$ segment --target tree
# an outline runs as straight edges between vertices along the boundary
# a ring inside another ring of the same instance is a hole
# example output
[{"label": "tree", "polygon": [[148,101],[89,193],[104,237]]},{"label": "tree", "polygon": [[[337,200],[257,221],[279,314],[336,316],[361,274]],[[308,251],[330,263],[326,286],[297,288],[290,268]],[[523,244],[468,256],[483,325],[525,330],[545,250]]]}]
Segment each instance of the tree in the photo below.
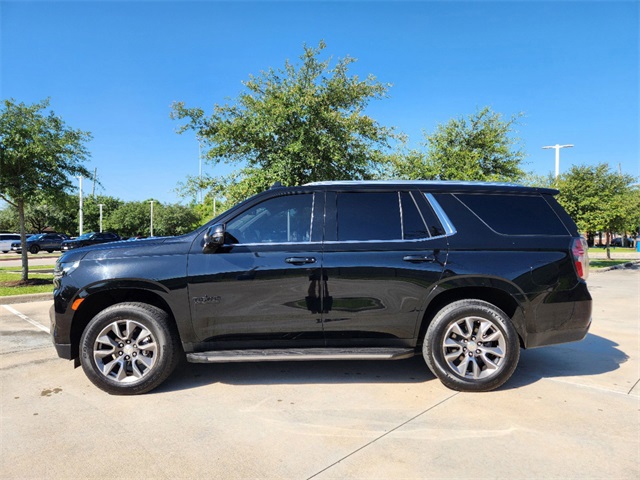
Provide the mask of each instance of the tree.
[{"label": "tree", "polygon": [[28,266],[25,229],[25,208],[38,193],[54,197],[73,187],[69,178],[76,175],[89,176],[90,174],[83,164],[90,156],[84,144],[91,139],[90,133],[68,127],[63,120],[52,111],[44,112],[49,106],[49,99],[30,105],[16,102],[12,99],[4,100],[0,115],[0,197],[18,210],[22,247],[22,281],[28,281]]},{"label": "tree", "polygon": [[[125,202],[116,209],[108,214],[104,222],[103,229],[111,231],[116,233],[123,237],[130,237],[139,235],[146,236],[150,236],[151,210],[150,201],[144,201],[142,202]],[[154,199],[154,221],[156,218],[157,208],[160,203]]]},{"label": "tree", "polygon": [[161,205],[158,210],[157,221],[154,218],[154,224],[158,226],[153,228],[156,235],[170,236],[177,235],[182,235],[192,231],[200,225],[200,217],[192,208],[178,204],[171,204],[169,205]]},{"label": "tree", "polygon": [[503,120],[502,114],[492,111],[490,107],[484,107],[466,118],[462,116],[452,119],[445,124],[438,125],[435,132],[431,134],[424,133],[426,151],[414,150],[394,156],[391,163],[392,175],[405,179],[481,181],[515,181],[521,179],[525,174],[521,167],[525,154],[517,138],[513,137],[515,127],[522,114],[516,115],[507,120]]},{"label": "tree", "polygon": [[555,185],[560,191],[558,201],[575,221],[580,231],[592,237],[598,232],[606,232],[606,238],[607,258],[610,258],[610,241],[612,232],[626,233],[635,232],[640,224],[640,197],[638,189],[632,185],[638,179],[626,174],[620,174],[611,170],[608,164],[602,163],[595,166],[574,166],[567,172],[559,177]]},{"label": "tree", "polygon": [[319,57],[326,45],[321,41],[317,48],[305,47],[298,66],[286,61],[283,69],[271,69],[242,83],[246,87],[233,104],[215,104],[211,115],[207,117],[201,108],[186,108],[183,102],[177,102],[172,105],[172,119],[188,121],[178,130],[180,134],[192,129],[204,148],[206,160],[215,164],[222,162],[242,167],[231,176],[213,181],[224,184],[227,198],[236,201],[265,189],[278,180],[289,187],[313,181],[343,179],[366,179],[374,176],[391,140],[397,138],[392,129],[384,127],[363,113],[370,101],[386,97],[390,85],[379,83],[372,74],[364,79],[348,75],[349,66],[357,60],[348,56],[338,60],[334,67],[330,68],[330,59],[322,61]]},{"label": "tree", "polygon": [[19,221],[17,211],[14,206],[8,205],[0,210],[0,231],[5,232],[19,232]]}]

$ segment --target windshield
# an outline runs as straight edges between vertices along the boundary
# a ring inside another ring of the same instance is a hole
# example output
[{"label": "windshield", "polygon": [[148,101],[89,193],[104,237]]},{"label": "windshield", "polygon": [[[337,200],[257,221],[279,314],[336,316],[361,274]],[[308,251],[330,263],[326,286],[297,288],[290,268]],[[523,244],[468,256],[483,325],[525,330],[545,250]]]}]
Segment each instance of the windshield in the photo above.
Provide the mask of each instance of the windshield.
[{"label": "windshield", "polygon": [[44,237],[45,234],[35,234],[37,235],[33,235],[27,238],[29,238],[29,240],[38,240]]},{"label": "windshield", "polygon": [[89,239],[93,236],[94,232],[88,232],[90,233],[86,233],[76,238],[78,240],[85,240]]}]

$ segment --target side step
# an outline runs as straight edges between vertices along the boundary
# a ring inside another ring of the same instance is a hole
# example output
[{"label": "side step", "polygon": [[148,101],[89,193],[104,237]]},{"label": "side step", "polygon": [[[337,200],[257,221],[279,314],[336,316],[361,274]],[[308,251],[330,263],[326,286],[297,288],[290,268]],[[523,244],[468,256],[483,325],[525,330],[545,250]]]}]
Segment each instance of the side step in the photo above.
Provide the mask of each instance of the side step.
[{"label": "side step", "polygon": [[396,360],[409,358],[415,355],[415,350],[407,348],[310,348],[306,349],[225,350],[191,353],[187,354],[187,360],[192,363],[216,363],[239,362],[280,361],[338,360]]}]

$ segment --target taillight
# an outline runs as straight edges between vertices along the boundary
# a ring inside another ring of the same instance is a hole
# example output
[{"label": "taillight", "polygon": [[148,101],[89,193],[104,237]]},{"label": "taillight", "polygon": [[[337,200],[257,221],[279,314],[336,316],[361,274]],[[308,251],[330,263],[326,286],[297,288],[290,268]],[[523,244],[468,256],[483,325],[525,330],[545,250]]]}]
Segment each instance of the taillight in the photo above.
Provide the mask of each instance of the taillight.
[{"label": "taillight", "polygon": [[586,280],[588,276],[589,272],[589,268],[588,245],[586,239],[582,237],[573,239],[572,247],[572,251],[574,262],[575,268],[578,275],[581,279]]}]

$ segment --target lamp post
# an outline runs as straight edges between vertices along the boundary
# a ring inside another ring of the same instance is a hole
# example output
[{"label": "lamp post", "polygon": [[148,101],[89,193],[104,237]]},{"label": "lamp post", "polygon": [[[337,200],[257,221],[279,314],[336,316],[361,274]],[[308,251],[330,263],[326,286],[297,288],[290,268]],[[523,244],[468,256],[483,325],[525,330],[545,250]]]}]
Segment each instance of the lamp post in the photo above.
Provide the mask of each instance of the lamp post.
[{"label": "lamp post", "polygon": [[199,180],[198,187],[199,199],[200,203],[204,203],[203,197],[202,186],[202,163],[201,144],[201,140],[202,139],[198,138],[199,152],[198,151],[199,163]]},{"label": "lamp post", "polygon": [[150,205],[150,237],[153,237],[153,207],[154,201],[149,201]]},{"label": "lamp post", "polygon": [[560,157],[560,149],[565,148],[570,148],[575,146],[573,144],[569,144],[563,145],[555,144],[557,145],[549,146],[545,146],[541,148],[546,149],[555,149],[555,178],[557,179],[559,175]]},{"label": "lamp post", "polygon": [[98,204],[99,208],[99,230],[101,234],[103,230],[102,226],[103,214],[103,208],[104,204]]},{"label": "lamp post", "polygon": [[81,176],[77,177],[79,180],[79,235],[83,235],[83,199],[82,182],[83,178],[84,177]]}]

